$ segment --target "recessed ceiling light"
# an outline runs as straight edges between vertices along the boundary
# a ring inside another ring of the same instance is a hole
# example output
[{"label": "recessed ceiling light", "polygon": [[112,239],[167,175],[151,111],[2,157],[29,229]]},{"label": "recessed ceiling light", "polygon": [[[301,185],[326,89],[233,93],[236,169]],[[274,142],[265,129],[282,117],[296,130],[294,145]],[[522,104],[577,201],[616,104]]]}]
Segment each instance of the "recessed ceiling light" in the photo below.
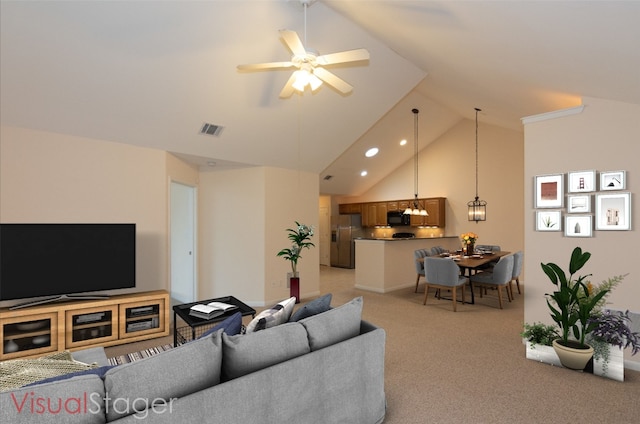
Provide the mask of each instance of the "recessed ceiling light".
[{"label": "recessed ceiling light", "polygon": [[369,173],[365,170],[364,170],[362,171],[361,171],[360,175],[363,177],[367,175]]},{"label": "recessed ceiling light", "polygon": [[376,147],[373,147],[366,151],[365,156],[368,157],[372,157],[376,155],[379,151],[380,150]]},{"label": "recessed ceiling light", "polygon": [[404,140],[401,140],[399,144],[402,146],[406,145],[407,144],[407,140],[406,139],[402,139]]}]

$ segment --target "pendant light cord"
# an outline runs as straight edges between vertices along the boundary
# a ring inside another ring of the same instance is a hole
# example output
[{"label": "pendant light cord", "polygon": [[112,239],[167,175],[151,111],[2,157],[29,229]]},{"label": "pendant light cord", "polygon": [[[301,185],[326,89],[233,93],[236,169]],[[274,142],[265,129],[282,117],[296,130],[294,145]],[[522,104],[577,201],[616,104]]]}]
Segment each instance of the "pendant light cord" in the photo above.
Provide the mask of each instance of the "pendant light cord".
[{"label": "pendant light cord", "polygon": [[418,116],[419,110],[414,108],[412,111],[414,114],[414,207],[417,208],[418,198]]},{"label": "pendant light cord", "polygon": [[476,113],[475,120],[476,127],[475,130],[475,154],[476,164],[475,162],[476,170],[475,177],[476,183],[475,198],[476,202],[479,199],[478,194],[478,112],[482,110],[478,108],[475,108]]}]

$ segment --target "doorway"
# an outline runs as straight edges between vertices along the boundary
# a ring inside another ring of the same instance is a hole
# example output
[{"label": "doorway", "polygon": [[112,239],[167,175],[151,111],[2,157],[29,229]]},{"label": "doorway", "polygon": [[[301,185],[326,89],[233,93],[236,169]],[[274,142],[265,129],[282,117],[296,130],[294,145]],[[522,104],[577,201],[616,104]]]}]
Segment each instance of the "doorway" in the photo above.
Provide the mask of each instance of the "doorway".
[{"label": "doorway", "polygon": [[197,299],[196,273],[196,235],[196,188],[191,186],[172,181],[170,187],[170,296],[172,305],[192,302]]}]

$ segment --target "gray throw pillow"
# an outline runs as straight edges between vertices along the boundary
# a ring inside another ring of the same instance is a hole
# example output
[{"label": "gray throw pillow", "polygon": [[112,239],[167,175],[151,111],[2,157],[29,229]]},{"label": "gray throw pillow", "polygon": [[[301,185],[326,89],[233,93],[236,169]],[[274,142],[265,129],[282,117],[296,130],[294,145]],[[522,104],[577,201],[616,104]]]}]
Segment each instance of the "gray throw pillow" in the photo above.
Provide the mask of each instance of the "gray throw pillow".
[{"label": "gray throw pillow", "polygon": [[168,409],[172,400],[213,386],[220,382],[222,351],[221,332],[215,332],[211,336],[193,341],[175,348],[144,359],[112,368],[105,375],[104,385],[111,402],[107,410],[107,422],[125,416],[139,413],[144,415],[145,408],[151,407],[153,403],[159,404],[163,403]]},{"label": "gray throw pillow", "polygon": [[222,375],[224,380],[229,380],[294,358],[310,352],[306,331],[300,323],[286,323],[265,330],[243,335],[229,336],[223,333],[222,336],[223,350]]},{"label": "gray throw pillow", "polygon": [[299,321],[307,330],[311,350],[313,351],[338,343],[342,341],[356,336],[360,333],[361,317],[363,302],[363,297],[358,297],[345,304],[320,314],[309,317]]},{"label": "gray throw pillow", "polygon": [[292,322],[296,322],[308,317],[324,312],[330,309],[330,303],[333,295],[329,293],[311,301],[307,303],[294,312],[291,317],[289,321]]}]

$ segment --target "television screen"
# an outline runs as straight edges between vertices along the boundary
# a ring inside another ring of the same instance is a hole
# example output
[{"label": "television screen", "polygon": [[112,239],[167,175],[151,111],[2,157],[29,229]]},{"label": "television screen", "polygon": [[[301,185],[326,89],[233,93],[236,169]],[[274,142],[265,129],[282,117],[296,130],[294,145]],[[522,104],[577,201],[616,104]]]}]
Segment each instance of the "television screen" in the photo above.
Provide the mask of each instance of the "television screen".
[{"label": "television screen", "polygon": [[135,287],[136,261],[136,224],[0,224],[0,300],[23,299],[44,296],[76,294]]}]

